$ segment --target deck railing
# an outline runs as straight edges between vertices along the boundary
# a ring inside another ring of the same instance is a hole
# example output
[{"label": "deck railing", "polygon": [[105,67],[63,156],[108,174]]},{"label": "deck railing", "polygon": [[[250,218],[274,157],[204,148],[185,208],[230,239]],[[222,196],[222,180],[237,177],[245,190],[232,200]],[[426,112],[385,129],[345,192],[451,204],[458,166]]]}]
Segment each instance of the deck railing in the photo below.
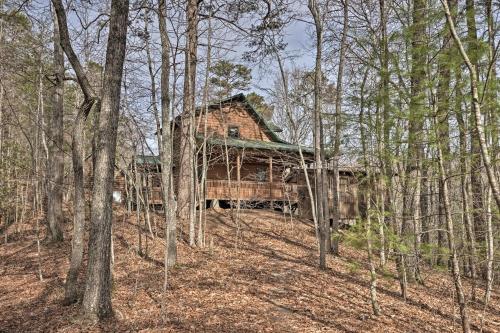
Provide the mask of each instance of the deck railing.
[{"label": "deck railing", "polygon": [[273,182],[239,181],[217,180],[207,180],[207,199],[216,199],[237,200],[238,198],[242,200],[253,200],[257,201],[262,200],[287,200],[296,201],[299,196],[299,185],[293,184],[284,184],[280,182]]},{"label": "deck railing", "polygon": [[[234,200],[253,201],[281,201],[294,203],[298,202],[309,207],[309,198],[306,185],[302,185],[277,182],[271,182],[241,181],[213,180],[207,180],[206,199]],[[357,201],[352,193],[345,192],[340,195],[341,202],[340,207],[340,215],[342,219],[352,218],[353,220],[358,214]],[[162,192],[160,187],[147,188],[147,195],[149,204],[154,205],[162,205]],[[143,189],[145,198],[146,189]]]},{"label": "deck railing", "polygon": [[[294,202],[307,195],[307,190],[305,185],[289,184],[285,184],[278,182],[271,182],[241,181],[238,183],[235,179],[234,181],[220,180],[207,180],[206,185],[206,199],[236,200],[239,198],[240,200],[263,201],[275,200],[280,201],[292,201]],[[160,187],[147,188],[147,191],[150,204],[162,204],[162,192]]]}]

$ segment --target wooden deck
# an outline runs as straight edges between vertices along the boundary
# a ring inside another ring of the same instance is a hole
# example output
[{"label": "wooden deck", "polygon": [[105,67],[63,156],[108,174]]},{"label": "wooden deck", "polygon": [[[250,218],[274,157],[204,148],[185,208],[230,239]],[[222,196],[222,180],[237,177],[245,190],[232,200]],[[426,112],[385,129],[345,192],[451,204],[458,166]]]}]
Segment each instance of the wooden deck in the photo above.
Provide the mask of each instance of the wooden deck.
[{"label": "wooden deck", "polygon": [[[230,200],[234,201],[238,200],[250,202],[268,202],[273,201],[280,202],[298,203],[302,212],[308,217],[311,212],[310,201],[306,185],[299,185],[294,183],[266,182],[227,180],[217,180],[211,179],[206,182],[207,187],[206,200]],[[345,187],[340,194],[340,218],[347,224],[353,224],[359,213],[357,197],[357,191],[348,191]],[[143,197],[146,198],[150,205],[162,205],[162,192],[160,187],[150,187],[143,190]],[[329,197],[330,202],[334,199],[330,190]],[[330,214],[333,214],[332,207],[330,207]],[[312,188],[313,193],[315,188]]]},{"label": "wooden deck", "polygon": [[301,190],[307,191],[306,190],[305,186],[293,184],[285,184],[278,182],[232,181],[230,182],[226,180],[207,180],[207,199],[236,200],[239,198],[240,200],[257,201],[268,201],[272,200],[281,201],[289,201],[296,202],[300,196],[299,194]]},{"label": "wooden deck", "polygon": [[[211,180],[207,180],[207,192],[206,199],[209,200],[217,199],[222,200],[235,200],[256,201],[284,201],[297,202],[300,197],[304,197],[307,193],[306,186],[294,184],[285,184],[277,182],[265,182],[243,181]],[[158,205],[162,204],[162,195],[161,188],[158,187],[148,188],[148,196],[150,204]]]}]

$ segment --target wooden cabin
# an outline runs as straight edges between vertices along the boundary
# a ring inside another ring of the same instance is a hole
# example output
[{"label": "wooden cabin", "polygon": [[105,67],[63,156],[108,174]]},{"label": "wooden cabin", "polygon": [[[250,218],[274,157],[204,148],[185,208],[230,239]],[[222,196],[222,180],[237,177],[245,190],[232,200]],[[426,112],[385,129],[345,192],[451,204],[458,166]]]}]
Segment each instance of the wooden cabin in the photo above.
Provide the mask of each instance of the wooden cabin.
[{"label": "wooden cabin", "polygon": [[[195,119],[196,128],[195,135],[198,148],[206,139],[208,163],[205,198],[207,205],[227,207],[238,202],[244,207],[249,208],[263,207],[290,210],[307,217],[311,214],[309,197],[304,172],[300,162],[300,151],[307,165],[313,166],[314,153],[311,147],[301,147],[286,142],[279,137],[280,128],[264,119],[252,106],[243,94],[239,94],[225,100],[196,110]],[[351,225],[359,213],[356,170],[342,169],[340,173],[341,220]],[[137,167],[144,175],[143,189],[147,194],[149,204],[161,205],[160,170],[159,159],[154,156],[137,156],[134,162]],[[179,152],[180,132],[179,126],[174,127],[174,153]],[[178,174],[179,154],[174,157],[174,175]],[[314,187],[314,173],[312,167],[308,169],[309,181]],[[330,202],[333,198],[331,170],[329,170]],[[198,175],[201,175],[202,157],[198,158]],[[177,188],[177,176],[174,180],[174,189]]]}]

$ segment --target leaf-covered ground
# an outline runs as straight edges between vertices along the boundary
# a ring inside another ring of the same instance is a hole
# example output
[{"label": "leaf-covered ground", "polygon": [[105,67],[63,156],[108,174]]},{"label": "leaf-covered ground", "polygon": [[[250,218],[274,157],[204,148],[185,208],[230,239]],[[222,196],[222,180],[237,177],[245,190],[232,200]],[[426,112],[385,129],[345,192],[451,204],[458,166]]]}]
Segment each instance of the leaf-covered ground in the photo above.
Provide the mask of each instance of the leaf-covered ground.
[{"label": "leaf-covered ground", "polygon": [[[179,264],[169,272],[169,291],[163,295],[163,245],[162,234],[146,238],[147,228],[142,236],[143,257],[138,254],[139,237],[135,217],[126,217],[122,211],[117,212],[114,227],[114,250],[115,254],[113,298],[115,317],[103,323],[97,324],[88,323],[80,318],[78,305],[62,306],[63,287],[71,245],[68,239],[60,246],[42,245],[41,252],[43,283],[38,278],[38,261],[35,231],[28,225],[22,226],[17,234],[11,234],[6,245],[2,237],[0,248],[0,332],[76,332],[80,331],[153,332],[461,332],[458,309],[454,302],[454,287],[448,274],[424,269],[425,286],[411,285],[407,302],[400,299],[392,265],[379,279],[378,293],[383,315],[377,317],[371,316],[366,255],[364,251],[343,246],[341,258],[328,258],[328,270],[320,271],[317,267],[317,250],[311,225],[299,220],[289,221],[275,211],[243,211],[239,237],[237,242],[237,229],[226,212],[209,211],[207,221],[206,248],[194,250],[181,241],[179,245]],[[468,302],[474,329],[479,330],[482,323],[484,332],[500,332],[500,312],[499,291],[495,289],[491,303],[486,310],[481,302]],[[469,281],[464,281],[467,291],[471,291]],[[478,292],[479,299],[484,294],[481,288]],[[70,237],[70,224],[65,237]],[[156,225],[162,224],[157,216]]]}]

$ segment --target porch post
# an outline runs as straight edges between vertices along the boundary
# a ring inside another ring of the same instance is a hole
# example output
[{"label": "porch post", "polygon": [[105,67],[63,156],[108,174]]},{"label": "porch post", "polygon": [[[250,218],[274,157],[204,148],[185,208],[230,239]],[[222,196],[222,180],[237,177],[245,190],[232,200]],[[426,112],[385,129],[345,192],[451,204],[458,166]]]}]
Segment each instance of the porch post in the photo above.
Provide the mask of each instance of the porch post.
[{"label": "porch post", "polygon": [[241,176],[240,173],[240,156],[239,151],[236,157],[237,171],[237,180],[238,184],[239,184]]},{"label": "porch post", "polygon": [[241,160],[240,159],[240,152],[238,152],[236,158],[236,162],[237,180],[237,196],[238,206],[239,208],[240,200],[240,192],[241,184],[240,179],[241,181],[240,164]]},{"label": "porch post", "polygon": [[271,210],[274,206],[274,200],[272,200],[273,198],[272,186],[273,180],[273,160],[271,155],[269,158],[269,181],[270,197],[271,201],[270,199]]}]

